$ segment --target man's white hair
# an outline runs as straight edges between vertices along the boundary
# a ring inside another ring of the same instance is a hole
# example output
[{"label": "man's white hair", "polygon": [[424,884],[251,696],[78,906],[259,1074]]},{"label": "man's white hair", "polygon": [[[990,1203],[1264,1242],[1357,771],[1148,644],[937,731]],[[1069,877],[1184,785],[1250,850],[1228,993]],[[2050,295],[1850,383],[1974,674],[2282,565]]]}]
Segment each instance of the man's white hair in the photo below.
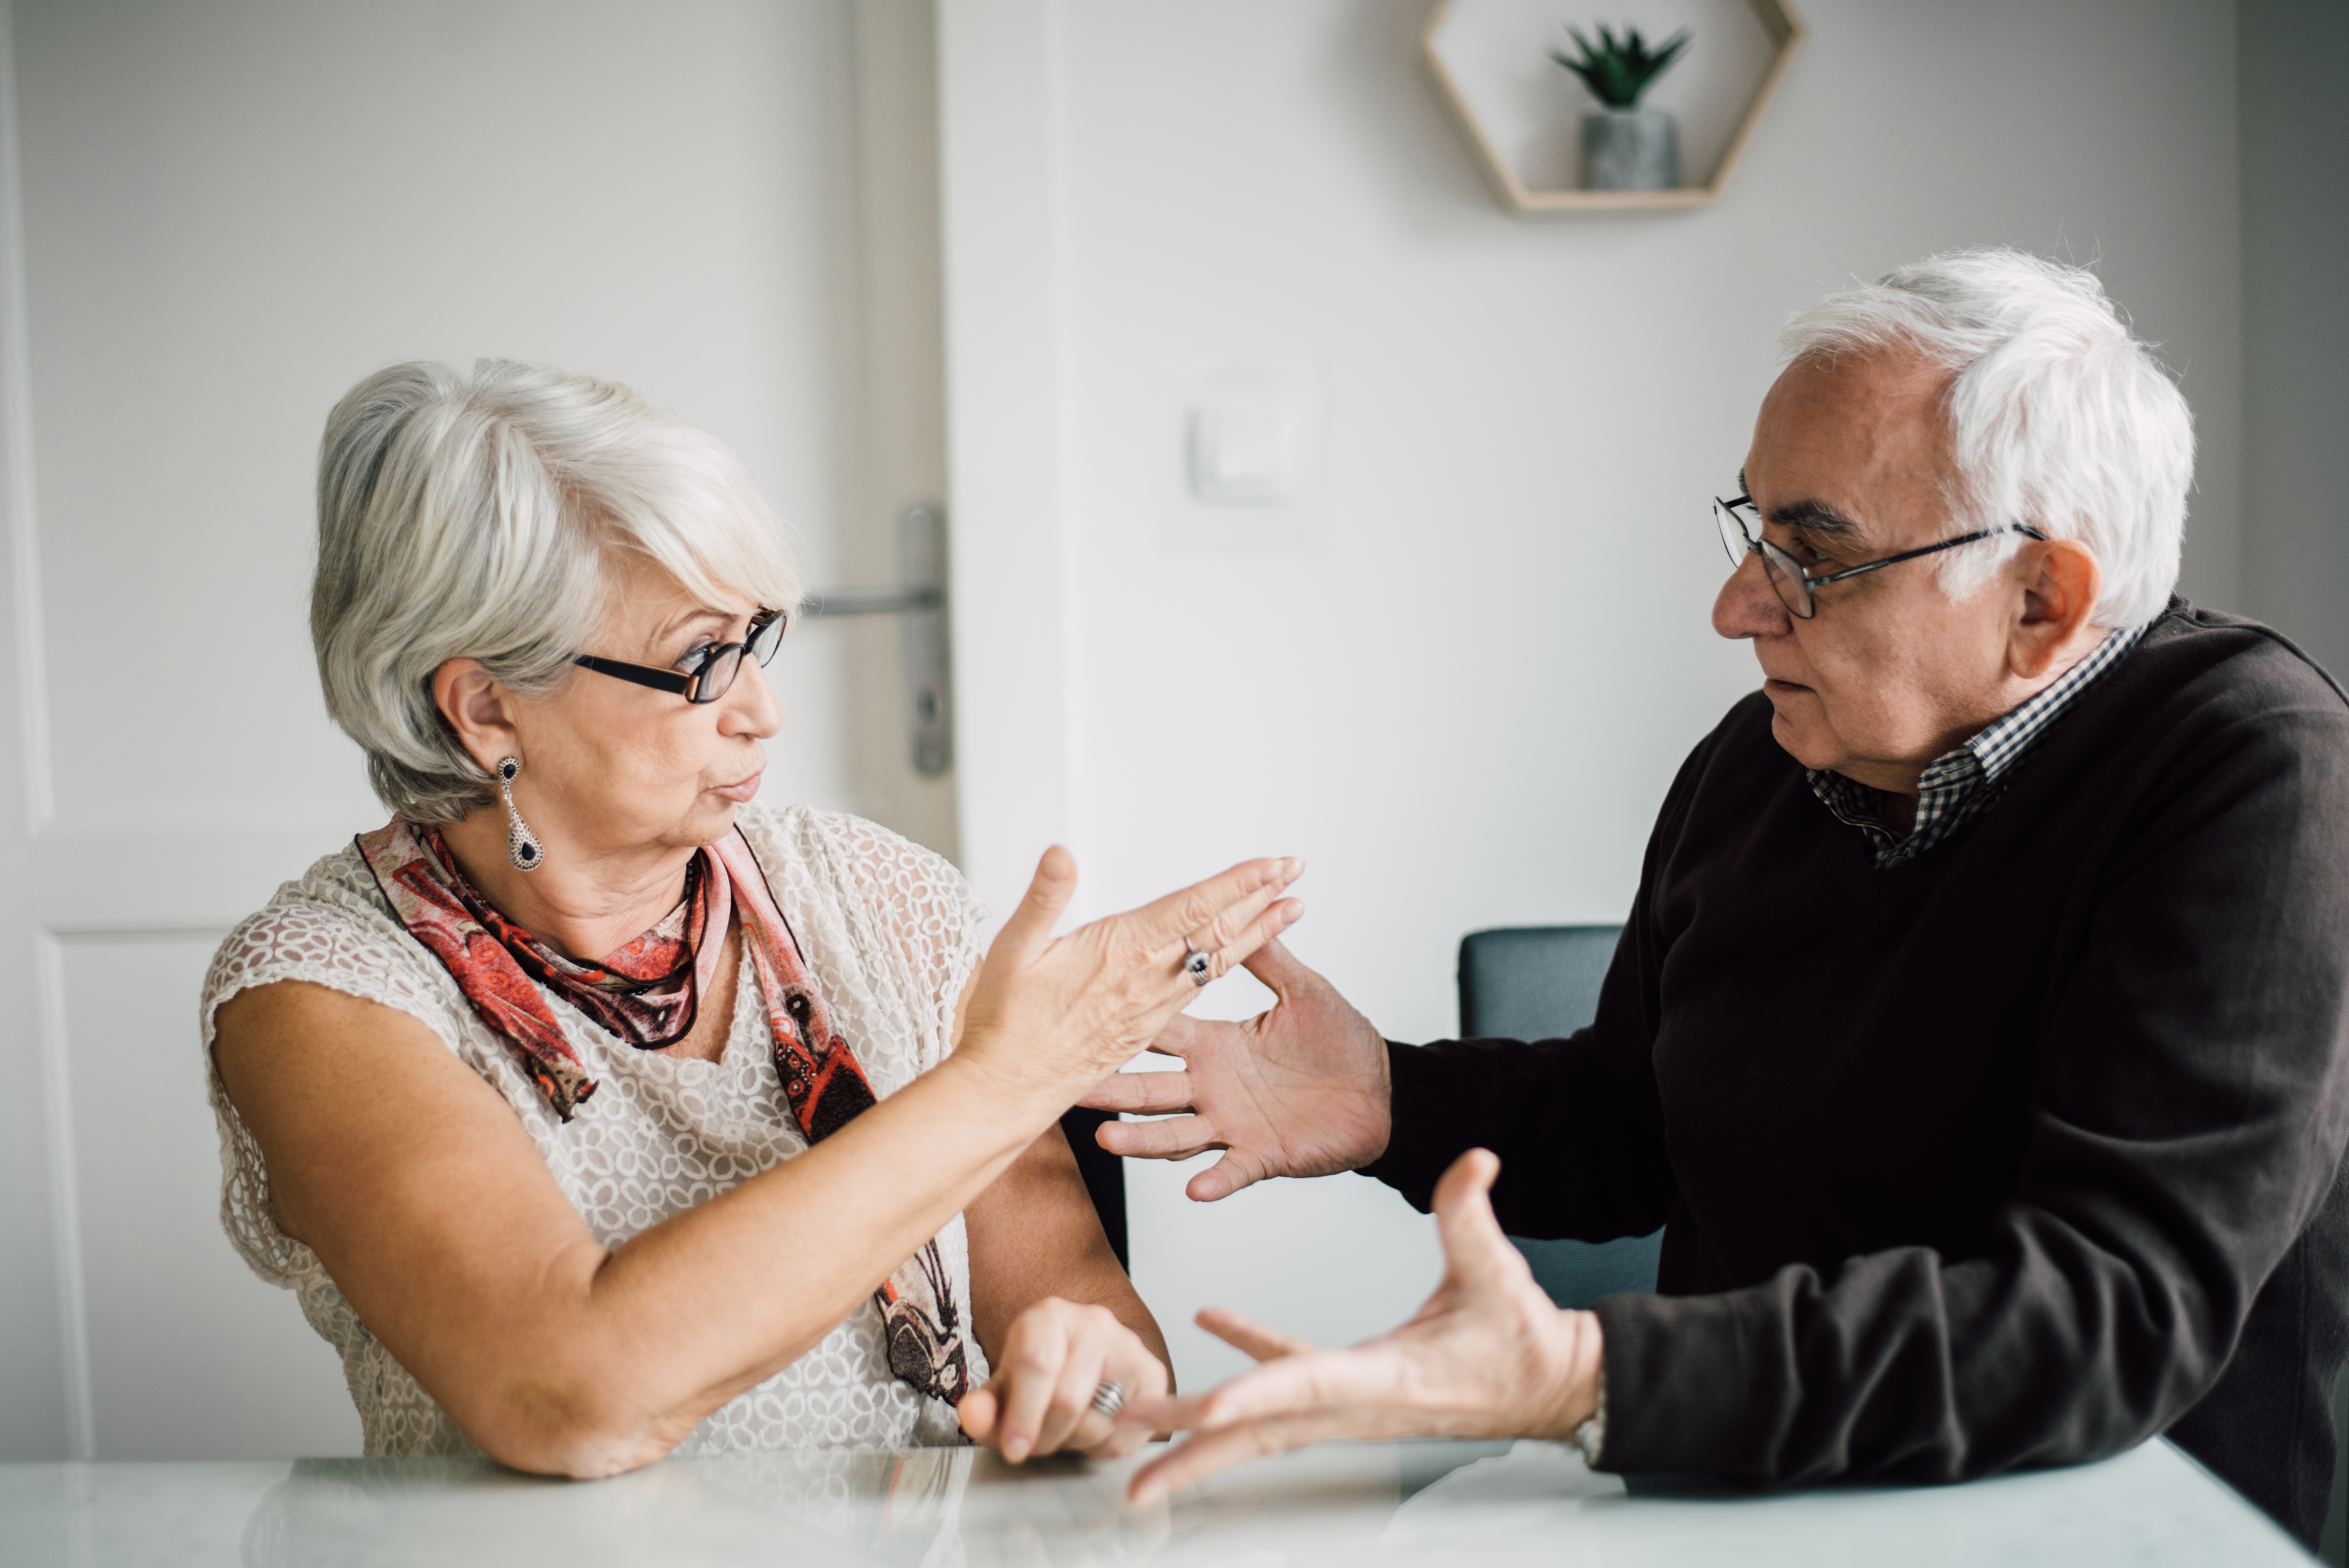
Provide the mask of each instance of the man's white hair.
[{"label": "man's white hair", "polygon": [[525,694],[548,691],[580,673],[569,662],[601,628],[612,585],[613,551],[635,551],[658,563],[705,605],[795,609],[801,587],[773,520],[735,455],[713,437],[650,407],[627,387],[547,367],[484,359],[469,375],[434,362],[395,365],[361,380],[332,410],[322,440],[318,482],[319,551],[310,614],[327,711],[365,751],[372,787],[387,807],[416,821],[452,821],[496,799],[491,777],[466,751],[440,715],[430,688],[436,670],[450,658],[474,657],[497,680]]},{"label": "man's white hair", "polygon": [[[1943,254],[1894,271],[1878,282],[1837,293],[1790,320],[1780,339],[1788,363],[1885,350],[1916,352],[1953,374],[1944,398],[1954,472],[1946,498],[1953,517],[1952,535],[2023,522],[2053,538],[2079,540],[2093,550],[2105,573],[2094,623],[2115,627],[2144,624],[2165,607],[2178,573],[2194,447],[2191,415],[2185,399],[2147,345],[2132,335],[2094,273],[2012,249],[1975,249]],[[2023,535],[2012,533],[1941,555],[1940,583],[1952,598],[1967,597],[2022,546]]]}]

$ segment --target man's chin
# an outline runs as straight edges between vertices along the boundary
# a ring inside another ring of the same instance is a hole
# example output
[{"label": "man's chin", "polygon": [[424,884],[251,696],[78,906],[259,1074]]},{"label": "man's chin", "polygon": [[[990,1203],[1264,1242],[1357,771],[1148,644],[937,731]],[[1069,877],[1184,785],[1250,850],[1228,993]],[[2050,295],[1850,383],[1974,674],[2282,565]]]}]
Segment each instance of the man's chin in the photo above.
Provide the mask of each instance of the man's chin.
[{"label": "man's chin", "polygon": [[1797,715],[1790,717],[1787,704],[1778,702],[1774,693],[1773,738],[1793,758],[1807,769],[1820,769],[1832,768],[1839,754],[1818,732],[1815,723],[1806,722],[1808,716]]}]

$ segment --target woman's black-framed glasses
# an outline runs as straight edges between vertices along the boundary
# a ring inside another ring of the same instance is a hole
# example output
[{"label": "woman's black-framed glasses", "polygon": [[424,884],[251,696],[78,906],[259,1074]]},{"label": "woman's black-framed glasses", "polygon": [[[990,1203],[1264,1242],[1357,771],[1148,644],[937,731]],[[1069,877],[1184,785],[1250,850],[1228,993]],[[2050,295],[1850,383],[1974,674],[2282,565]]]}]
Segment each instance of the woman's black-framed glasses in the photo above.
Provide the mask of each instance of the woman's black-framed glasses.
[{"label": "woman's black-framed glasses", "polygon": [[644,686],[684,696],[690,704],[706,704],[719,700],[731,687],[747,654],[763,666],[770,663],[788,625],[789,615],[779,610],[762,610],[750,621],[744,640],[695,648],[673,669],[659,669],[585,654],[574,655],[575,665]]},{"label": "woman's black-framed glasses", "polygon": [[1754,507],[1749,494],[1729,500],[1713,499],[1713,512],[1724,546],[1734,566],[1741,568],[1747,554],[1760,554],[1773,589],[1790,614],[1806,621],[1816,616],[1815,588],[1876,571],[1898,563],[2014,531],[2043,542],[2047,537],[2035,529],[2018,523],[1983,530],[1818,576],[1811,575],[1791,554],[1750,528],[1737,509]]}]

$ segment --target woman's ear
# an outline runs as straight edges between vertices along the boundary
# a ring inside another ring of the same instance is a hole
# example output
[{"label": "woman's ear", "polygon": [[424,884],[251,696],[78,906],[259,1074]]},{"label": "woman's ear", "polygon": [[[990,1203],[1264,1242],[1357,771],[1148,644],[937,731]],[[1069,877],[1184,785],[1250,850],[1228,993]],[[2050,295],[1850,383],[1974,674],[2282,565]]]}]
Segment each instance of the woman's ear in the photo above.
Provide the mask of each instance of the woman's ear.
[{"label": "woman's ear", "polygon": [[2041,678],[2091,623],[2101,592],[2101,567],[2093,550],[2078,540],[2058,539],[2035,545],[2026,556],[2023,610],[2011,638],[2010,668],[2016,676],[2029,681]]},{"label": "woman's ear", "polygon": [[477,659],[463,657],[445,661],[434,673],[431,688],[438,709],[468,752],[485,771],[494,772],[501,758],[521,755],[518,738],[501,687]]}]

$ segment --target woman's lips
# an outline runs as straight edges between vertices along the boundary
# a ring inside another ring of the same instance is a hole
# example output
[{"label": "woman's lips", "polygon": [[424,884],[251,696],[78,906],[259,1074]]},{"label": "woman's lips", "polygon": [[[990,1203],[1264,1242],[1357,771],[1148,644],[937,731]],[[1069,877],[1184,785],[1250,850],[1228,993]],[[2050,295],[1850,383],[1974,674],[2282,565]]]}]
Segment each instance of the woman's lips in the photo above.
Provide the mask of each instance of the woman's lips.
[{"label": "woman's lips", "polygon": [[739,803],[747,802],[755,797],[762,781],[763,774],[763,769],[730,785],[717,787],[714,792]]},{"label": "woman's lips", "polygon": [[1787,695],[1810,690],[1807,686],[1775,677],[1765,677],[1764,691],[1769,695]]}]

